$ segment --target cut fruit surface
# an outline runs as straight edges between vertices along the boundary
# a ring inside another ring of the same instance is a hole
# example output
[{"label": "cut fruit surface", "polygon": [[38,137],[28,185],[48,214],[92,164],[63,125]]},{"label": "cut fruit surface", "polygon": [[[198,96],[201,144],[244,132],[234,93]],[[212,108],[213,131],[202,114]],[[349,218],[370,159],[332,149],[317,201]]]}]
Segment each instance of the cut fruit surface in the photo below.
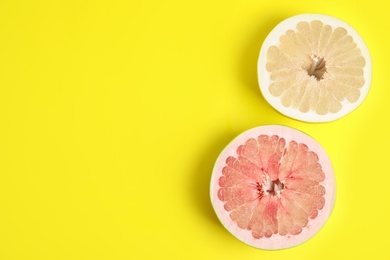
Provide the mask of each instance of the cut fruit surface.
[{"label": "cut fruit surface", "polygon": [[258,64],[258,77],[261,91],[264,97],[276,110],[289,117],[308,122],[325,122],[335,120],[346,115],[356,109],[366,97],[371,86],[372,70],[371,57],[366,45],[358,33],[348,24],[334,17],[316,14],[303,14],[286,19],[277,25],[266,38],[261,48]]},{"label": "cut fruit surface", "polygon": [[247,244],[257,248],[268,249],[280,249],[296,246],[308,240],[320,230],[327,220],[333,208],[335,196],[335,182],[333,170],[330,160],[324,150],[314,139],[299,131],[285,126],[270,125],[257,127],[244,132],[236,138],[222,151],[215,164],[212,175],[210,189],[211,202],[218,217],[227,230],[240,240]]}]

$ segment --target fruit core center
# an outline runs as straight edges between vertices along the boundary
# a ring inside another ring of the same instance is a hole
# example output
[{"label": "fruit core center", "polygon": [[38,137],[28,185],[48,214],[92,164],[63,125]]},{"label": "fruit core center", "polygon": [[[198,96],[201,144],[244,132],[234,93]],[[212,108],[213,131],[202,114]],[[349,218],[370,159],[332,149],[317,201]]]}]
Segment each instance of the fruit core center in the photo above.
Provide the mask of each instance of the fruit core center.
[{"label": "fruit core center", "polygon": [[271,180],[268,176],[264,184],[264,190],[265,190],[267,194],[273,195],[277,195],[281,193],[281,192],[284,188],[284,184],[278,179],[274,180],[275,181]]},{"label": "fruit core center", "polygon": [[314,76],[318,81],[324,78],[323,77],[323,76],[326,71],[326,62],[324,58],[313,55],[311,57],[311,62],[310,67],[307,71],[309,76]]}]

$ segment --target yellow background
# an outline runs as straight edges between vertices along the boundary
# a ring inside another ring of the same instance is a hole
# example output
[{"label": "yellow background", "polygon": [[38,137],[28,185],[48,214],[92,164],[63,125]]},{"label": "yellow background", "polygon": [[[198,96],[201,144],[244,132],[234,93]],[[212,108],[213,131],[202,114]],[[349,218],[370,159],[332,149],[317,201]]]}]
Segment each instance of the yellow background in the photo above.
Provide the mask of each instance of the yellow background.
[{"label": "yellow background", "polygon": [[[184,1],[178,0],[156,1],[75,1],[30,1],[0,0],[0,260],[158,259],[390,259],[389,239],[390,223],[389,166],[390,128],[388,122],[390,109],[389,50],[389,15],[383,1],[228,1]],[[327,151],[333,163],[337,180],[337,199],[333,214],[325,226],[312,240],[295,248],[279,251],[263,251],[245,245],[228,233],[219,222],[209,202],[209,182],[214,161],[223,147],[242,131],[263,124],[283,124],[302,130],[317,139]],[[257,82],[256,65],[261,43],[276,24],[286,18],[301,13],[322,13],[338,17],[352,25],[362,36],[371,51],[373,62],[373,84],[367,99],[351,114],[335,122],[319,124],[303,123],[283,116],[271,108],[261,96]]]}]

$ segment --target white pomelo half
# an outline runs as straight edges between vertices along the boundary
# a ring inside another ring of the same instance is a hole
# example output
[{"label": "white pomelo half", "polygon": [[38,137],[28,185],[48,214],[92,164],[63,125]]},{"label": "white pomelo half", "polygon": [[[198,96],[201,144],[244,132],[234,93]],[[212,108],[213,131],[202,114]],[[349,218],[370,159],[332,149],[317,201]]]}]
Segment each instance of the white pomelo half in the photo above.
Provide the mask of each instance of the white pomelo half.
[{"label": "white pomelo half", "polygon": [[289,117],[308,122],[326,122],[335,120],[348,114],[357,108],[367,96],[371,85],[372,75],[372,63],[369,51],[365,43],[356,30],[346,23],[334,17],[318,14],[303,14],[288,18],[277,25],[268,35],[262,45],[258,62],[258,78],[261,91],[264,97],[276,110]]},{"label": "white pomelo half", "polygon": [[211,179],[210,194],[213,207],[220,221],[228,231],[241,241],[253,247],[264,249],[279,249],[292,247],[300,244],[310,239],[323,227],[332,211],[335,199],[335,181],[333,169],[329,158],[323,148],[312,138],[302,132],[285,126],[275,125],[268,125],[254,128],[246,131],[234,139],[220,154],[215,164]]}]

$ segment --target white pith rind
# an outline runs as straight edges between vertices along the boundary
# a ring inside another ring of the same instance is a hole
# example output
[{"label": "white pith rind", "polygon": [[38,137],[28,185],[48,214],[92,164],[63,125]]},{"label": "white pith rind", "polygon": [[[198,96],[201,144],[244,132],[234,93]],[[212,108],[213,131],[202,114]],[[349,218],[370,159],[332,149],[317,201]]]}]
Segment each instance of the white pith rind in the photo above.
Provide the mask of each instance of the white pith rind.
[{"label": "white pith rind", "polygon": [[[331,16],[319,14],[304,14],[291,17],[278,24],[269,34],[264,41],[260,51],[258,62],[258,79],[261,92],[270,105],[283,114],[292,118],[307,122],[329,122],[340,118],[350,113],[358,107],[359,107],[366,97],[370,88],[372,80],[372,62],[370,54],[366,44],[356,30],[348,24],[343,21]],[[310,22],[314,20],[318,20],[325,24],[331,25],[333,29],[340,27],[345,28],[352,37],[357,46],[360,50],[363,57],[365,58],[366,64],[363,70],[363,76],[365,80],[364,86],[360,87],[360,98],[355,102],[351,103],[346,100],[342,101],[342,109],[335,113],[328,113],[324,115],[320,115],[312,111],[304,113],[295,108],[283,106],[280,100],[280,97],[276,97],[271,94],[268,88],[271,83],[270,74],[266,69],[267,58],[266,56],[268,49],[272,46],[278,46],[280,42],[279,39],[288,30],[292,30],[296,31],[296,25],[303,21]]]},{"label": "white pith rind", "polygon": [[[315,235],[324,225],[328,219],[333,209],[335,200],[335,180],[333,168],[330,160],[324,149],[320,146],[318,142],[311,137],[297,130],[285,126],[277,125],[268,125],[253,128],[244,132],[235,138],[220,154],[215,163],[211,179],[210,189],[210,193],[212,205],[220,221],[223,225],[230,233],[243,242],[253,247],[262,249],[273,250],[293,247],[305,242]],[[260,135],[277,135],[285,139],[287,143],[294,140],[298,143],[303,143],[307,145],[309,149],[317,154],[325,176],[325,180],[319,184],[325,187],[326,192],[324,196],[325,200],[325,206],[318,212],[318,216],[314,219],[310,219],[308,225],[304,227],[301,233],[297,235],[290,235],[282,236],[278,234],[273,235],[269,238],[263,238],[257,239],[252,236],[251,230],[246,230],[239,228],[235,222],[230,218],[230,212],[226,211],[224,207],[224,203],[218,197],[218,191],[220,187],[218,181],[222,174],[222,169],[226,164],[225,160],[230,156],[238,157],[236,151],[238,147],[246,142],[250,138],[256,138]]]}]

